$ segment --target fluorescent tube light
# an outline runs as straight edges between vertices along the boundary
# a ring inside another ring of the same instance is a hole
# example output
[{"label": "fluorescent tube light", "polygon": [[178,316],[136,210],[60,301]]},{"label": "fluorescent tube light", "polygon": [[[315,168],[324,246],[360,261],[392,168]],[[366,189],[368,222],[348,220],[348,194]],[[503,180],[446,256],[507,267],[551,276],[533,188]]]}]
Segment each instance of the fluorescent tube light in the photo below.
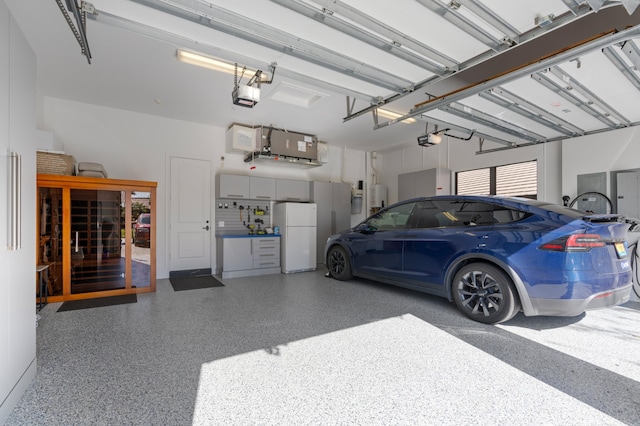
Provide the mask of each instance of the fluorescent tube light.
[{"label": "fluorescent tube light", "polygon": [[[209,69],[234,75],[236,67],[234,63],[225,62],[208,56],[180,49],[177,49],[176,56],[179,61]],[[256,70],[246,68],[244,72],[244,76],[249,78],[256,74]],[[268,80],[268,75],[263,72],[259,78],[263,81]],[[241,73],[243,66],[238,64],[238,72]]]},{"label": "fluorescent tube light", "polygon": [[[403,116],[403,114],[396,113],[391,111],[380,108],[378,108],[377,111],[378,115],[389,119],[397,119]],[[408,124],[415,123],[416,119],[412,118],[408,118],[404,120],[402,120],[402,123]]]}]

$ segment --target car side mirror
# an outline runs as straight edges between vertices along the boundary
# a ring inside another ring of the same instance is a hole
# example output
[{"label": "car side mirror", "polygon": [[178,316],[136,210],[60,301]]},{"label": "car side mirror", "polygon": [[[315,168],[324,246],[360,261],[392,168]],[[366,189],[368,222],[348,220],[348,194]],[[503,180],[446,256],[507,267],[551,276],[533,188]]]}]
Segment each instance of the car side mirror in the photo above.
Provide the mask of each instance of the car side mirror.
[{"label": "car side mirror", "polygon": [[371,234],[376,232],[377,228],[370,225],[366,223],[362,223],[358,225],[357,225],[354,230],[361,233],[366,234]]}]

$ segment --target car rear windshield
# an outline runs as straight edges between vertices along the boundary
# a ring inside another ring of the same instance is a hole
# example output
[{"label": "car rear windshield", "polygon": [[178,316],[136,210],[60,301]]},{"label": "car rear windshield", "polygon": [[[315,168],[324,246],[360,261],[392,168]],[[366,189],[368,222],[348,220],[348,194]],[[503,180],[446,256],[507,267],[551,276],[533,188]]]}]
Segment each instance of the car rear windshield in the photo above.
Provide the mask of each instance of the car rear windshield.
[{"label": "car rear windshield", "polygon": [[142,224],[150,224],[150,215],[143,215],[139,218],[138,222]]},{"label": "car rear windshield", "polygon": [[562,214],[570,217],[575,219],[584,217],[587,213],[579,210],[573,209],[555,204],[542,202],[536,203],[530,203],[537,207],[556,213]]}]

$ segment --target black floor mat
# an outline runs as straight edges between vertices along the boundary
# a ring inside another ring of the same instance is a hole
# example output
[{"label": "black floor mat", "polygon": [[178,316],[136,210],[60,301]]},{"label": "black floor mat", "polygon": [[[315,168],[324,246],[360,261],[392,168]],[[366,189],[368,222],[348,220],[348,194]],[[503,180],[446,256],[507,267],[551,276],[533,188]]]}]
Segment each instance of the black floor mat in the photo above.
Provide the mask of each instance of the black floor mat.
[{"label": "black floor mat", "polygon": [[199,289],[217,287],[223,287],[224,285],[214,277],[210,275],[199,275],[201,276],[185,277],[175,277],[169,278],[174,291],[181,291]]},{"label": "black floor mat", "polygon": [[58,312],[99,307],[110,306],[137,302],[137,298],[136,294],[132,294],[128,295],[105,297],[70,301],[64,302],[57,311]]}]

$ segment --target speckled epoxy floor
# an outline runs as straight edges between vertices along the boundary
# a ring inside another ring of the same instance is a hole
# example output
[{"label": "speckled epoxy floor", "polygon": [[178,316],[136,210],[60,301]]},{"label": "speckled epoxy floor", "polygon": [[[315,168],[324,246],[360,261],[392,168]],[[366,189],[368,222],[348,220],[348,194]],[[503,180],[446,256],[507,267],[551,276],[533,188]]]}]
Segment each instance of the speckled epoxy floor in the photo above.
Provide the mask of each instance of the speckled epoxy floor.
[{"label": "speckled epoxy floor", "polygon": [[507,324],[494,327],[467,321],[446,300],[358,279],[344,283],[325,278],[322,271],[308,273],[223,280],[225,287],[174,292],[168,280],[159,280],[156,294],[138,295],[138,303],[57,313],[58,303],[44,307],[37,332],[38,373],[36,379],[8,420],[8,425],[131,424],[157,425],[302,424],[553,424],[572,425],[637,424],[640,414],[640,304],[632,302],[622,307],[591,312],[576,318],[526,318],[520,314]]}]

